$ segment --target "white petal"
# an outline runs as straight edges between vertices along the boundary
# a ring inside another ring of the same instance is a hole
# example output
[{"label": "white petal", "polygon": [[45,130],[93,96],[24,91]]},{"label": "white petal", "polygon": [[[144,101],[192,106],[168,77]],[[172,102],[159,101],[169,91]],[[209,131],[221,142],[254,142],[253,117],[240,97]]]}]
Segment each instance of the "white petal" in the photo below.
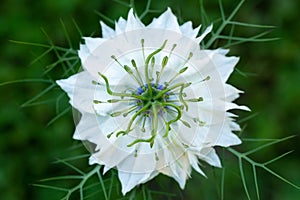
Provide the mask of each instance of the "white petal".
[{"label": "white petal", "polygon": [[81,63],[84,63],[90,54],[90,52],[86,45],[84,45],[80,44],[80,48],[78,52],[78,55],[81,61]]},{"label": "white petal", "polygon": [[224,55],[220,54],[214,54],[212,58],[211,58],[213,63],[217,69],[223,81],[226,82],[228,79],[230,75],[233,71],[235,65],[238,63],[239,59],[240,58],[232,56],[230,57],[225,57]]},{"label": "white petal", "polygon": [[[221,81],[224,83],[227,81],[235,66],[238,62],[240,58],[234,56],[228,57],[222,54],[225,52],[218,50],[201,50],[198,57],[194,59],[192,64],[193,64],[197,70],[197,73],[193,75],[194,74],[188,74],[188,78],[194,83],[200,82],[209,75],[210,79],[207,83],[208,84],[213,81]],[[199,75],[201,79],[199,79]]]},{"label": "white petal", "polygon": [[200,168],[198,164],[198,159],[193,153],[189,152],[187,152],[189,160],[190,163],[193,168],[199,173],[205,177],[206,177],[206,176],[202,170]]},{"label": "white petal", "polygon": [[103,175],[112,168],[109,168],[111,167],[106,166],[104,166],[103,171]]},{"label": "white petal", "polygon": [[127,26],[127,22],[124,18],[120,17],[118,21],[118,22],[115,23],[115,28],[116,34],[120,34],[124,32],[125,32],[126,26]]},{"label": "white petal", "polygon": [[230,146],[241,144],[241,140],[236,135],[231,132],[228,132],[229,130],[228,131],[221,133],[218,139],[215,144],[217,146],[229,147]]},{"label": "white petal", "polygon": [[89,141],[98,145],[104,142],[105,142],[106,138],[101,132],[99,123],[97,119],[99,117],[94,114],[84,113],[83,114],[78,124],[77,124],[75,132],[73,136],[74,139],[79,140],[85,140]]},{"label": "white petal", "polygon": [[133,13],[133,9],[130,9],[129,13],[128,14],[127,23],[125,31],[130,31],[140,29],[145,27],[138,17],[136,17]]},{"label": "white petal", "polygon": [[[180,142],[176,137],[174,133],[170,133],[168,138],[170,139],[169,143],[167,147],[163,144],[159,152],[157,152],[158,154],[159,162],[163,162],[165,163],[160,163],[160,168],[157,168],[159,172],[164,174],[173,178],[178,182],[179,186],[183,189],[185,185],[187,179],[190,174],[191,170],[190,164],[187,156],[185,150]],[[160,136],[157,136],[158,140],[156,141],[162,141],[167,139],[165,138],[160,138]]]},{"label": "white petal", "polygon": [[131,172],[138,173],[151,173],[155,170],[156,162],[155,155],[153,150],[148,143],[140,143],[135,146],[130,148],[135,149],[135,153],[130,156],[125,160],[118,164],[117,169],[118,167],[118,170]]},{"label": "white petal", "polygon": [[119,177],[122,185],[122,191],[123,195],[124,195],[133,188],[137,185],[148,181],[153,178],[158,174],[155,170],[156,161],[155,160],[155,156],[153,152],[151,153],[148,152],[154,150],[149,147],[149,144],[143,143],[141,143],[139,148],[137,150],[137,154],[132,154],[117,165]]},{"label": "white petal", "polygon": [[105,22],[100,21],[100,23],[102,31],[102,36],[103,38],[107,38],[107,39],[111,38],[115,36],[115,31],[104,23]]},{"label": "white petal", "polygon": [[238,109],[247,111],[251,111],[247,106],[239,105],[236,104],[231,102],[226,102],[225,107],[226,112],[228,110],[234,109]]},{"label": "white petal", "polygon": [[131,190],[136,186],[140,184],[148,181],[151,176],[151,173],[141,173],[125,172],[118,170],[118,176],[122,186],[122,194],[124,195]]},{"label": "white petal", "polygon": [[[94,113],[93,104],[95,89],[95,85],[91,84],[93,79],[88,72],[84,71],[70,77],[66,79],[58,80],[57,83],[68,95],[70,99],[70,102],[73,107],[77,109],[81,112],[85,112]],[[101,95],[105,95],[104,91]]]},{"label": "white petal", "polygon": [[239,93],[243,93],[243,91],[239,90],[231,85],[227,84],[224,85],[225,95],[225,100],[228,101],[233,101],[239,97]]},{"label": "white petal", "polygon": [[86,71],[83,71],[68,78],[63,80],[58,80],[57,83],[68,95],[70,99],[70,104],[82,113],[85,112],[95,114],[95,112],[100,115],[107,115],[114,111],[121,108],[127,104],[122,102],[118,103],[100,103],[96,104],[92,101],[96,100],[105,102],[113,97],[106,92],[106,89],[104,85],[95,85],[91,82],[95,79]]},{"label": "white petal", "polygon": [[92,155],[93,159],[91,161],[90,159],[90,164],[98,163],[99,164],[107,166],[108,168],[112,168],[116,166],[124,160],[128,158],[133,152],[133,150],[129,149],[128,149],[127,145],[132,141],[130,140],[124,140],[125,136],[124,138],[115,140],[113,143],[112,140],[110,140],[106,139],[104,143],[103,141],[101,148],[100,146],[100,150]]},{"label": "white petal", "polygon": [[212,148],[204,148],[206,149],[202,149],[199,155],[198,155],[200,159],[204,160],[205,161],[209,164],[216,167],[221,167],[221,163],[219,158],[214,149]]},{"label": "white petal", "polygon": [[206,36],[208,34],[212,31],[213,25],[209,25],[211,26],[208,26],[205,30],[201,35],[202,36],[200,36],[196,39],[197,43],[200,43]]},{"label": "white petal", "polygon": [[201,27],[201,25],[194,29],[193,30],[192,23],[193,22],[189,21],[180,26],[181,33],[186,36],[192,38],[196,38],[196,37],[198,34]]},{"label": "white petal", "polygon": [[239,125],[240,124],[235,123],[237,122],[231,121],[230,123],[230,127],[232,131],[240,131],[241,129]]},{"label": "white petal", "polygon": [[234,134],[231,132],[235,130],[232,128],[240,128],[238,127],[232,127],[233,122],[228,118],[224,118],[222,123],[222,121],[221,121],[218,123],[214,123],[210,125],[205,126],[202,131],[204,132],[206,129],[207,134],[206,135],[205,141],[211,145],[212,146],[216,146],[214,145],[221,146],[228,147],[228,146],[240,144],[241,142],[239,138]]},{"label": "white petal", "polygon": [[181,33],[179,25],[177,21],[177,17],[173,14],[170,8],[168,8],[167,11],[166,11],[157,18],[153,19],[152,23],[151,23],[146,27],[153,28],[164,29],[171,30],[176,32]]},{"label": "white petal", "polygon": [[228,54],[229,50],[230,49],[225,49],[219,48],[215,50],[220,54],[224,55],[224,56]]},{"label": "white petal", "polygon": [[104,42],[106,41],[106,40],[102,38],[98,38],[84,37],[83,40],[84,38],[85,42],[86,45],[89,50],[89,52],[92,52]]}]

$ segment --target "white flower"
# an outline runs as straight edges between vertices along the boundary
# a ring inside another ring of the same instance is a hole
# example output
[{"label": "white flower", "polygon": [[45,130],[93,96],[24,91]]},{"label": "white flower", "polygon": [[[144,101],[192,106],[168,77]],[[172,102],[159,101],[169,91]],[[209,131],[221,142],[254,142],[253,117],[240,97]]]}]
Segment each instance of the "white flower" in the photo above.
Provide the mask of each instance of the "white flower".
[{"label": "white flower", "polygon": [[96,145],[95,149],[90,158],[90,164],[97,164],[104,165],[104,173],[112,168],[117,168],[123,194],[128,192],[137,185],[148,181],[160,173],[173,177],[183,189],[193,167],[198,172],[205,176],[198,163],[204,161],[215,167],[221,167],[220,161],[213,147],[218,146],[226,147],[242,143],[240,139],[231,132],[240,130],[238,124],[234,122],[233,115],[227,110],[236,109],[249,109],[246,107],[237,105],[231,102],[239,97],[241,91],[226,83],[235,66],[238,61],[238,57],[227,57],[228,50],[221,49],[211,50],[200,49],[199,43],[212,30],[211,26],[206,29],[203,34],[197,37],[200,26],[193,30],[191,21],[180,26],[169,8],[168,10],[146,27],[133,13],[133,9],[129,11],[127,20],[121,18],[115,23],[115,31],[101,22],[102,32],[102,38],[84,38],[86,43],[80,46],[79,55],[84,70],[66,79],[57,81],[58,85],[68,94],[72,106],[81,112],[82,116],[74,135],[74,139],[91,142]]}]

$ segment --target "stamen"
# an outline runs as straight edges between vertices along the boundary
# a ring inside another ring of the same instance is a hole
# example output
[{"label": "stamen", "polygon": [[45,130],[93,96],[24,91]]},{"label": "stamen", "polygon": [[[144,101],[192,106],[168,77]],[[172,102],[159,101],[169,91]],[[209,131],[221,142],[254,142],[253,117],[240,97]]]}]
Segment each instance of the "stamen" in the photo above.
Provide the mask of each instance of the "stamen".
[{"label": "stamen", "polygon": [[[158,119],[159,121],[157,107],[159,105],[155,104],[153,105],[152,106],[152,112],[153,116],[152,125],[152,133],[151,133],[153,138],[155,138],[157,134],[158,128]],[[150,141],[150,147],[154,146],[153,145],[154,140]]]},{"label": "stamen", "polygon": [[95,85],[100,85],[102,84],[94,80],[92,80],[92,84]]},{"label": "stamen", "polygon": [[191,125],[187,122],[181,119],[180,120],[186,127],[191,128]]},{"label": "stamen", "polygon": [[[133,106],[129,108],[127,108],[123,110],[115,112],[110,114],[111,117],[115,117],[121,115],[122,113],[125,118],[127,115],[128,114],[133,111],[137,108],[139,107],[135,105],[136,106]],[[126,115],[125,117],[124,114],[126,114]]]},{"label": "stamen", "polygon": [[154,80],[153,77],[153,73],[155,65],[155,57],[152,57],[151,62],[150,74],[150,78],[152,82]]},{"label": "stamen", "polygon": [[107,103],[112,103],[123,102],[127,102],[138,101],[135,99],[111,99],[107,100]]},{"label": "stamen", "polygon": [[[203,97],[200,97],[198,98],[184,99],[185,102],[196,102],[194,103],[198,102],[202,102],[203,101]],[[182,102],[179,100],[168,100],[168,102]],[[183,92],[182,97],[186,97],[186,93],[185,96]]]},{"label": "stamen", "polygon": [[151,104],[149,101],[145,106],[135,113],[128,124],[127,129],[124,131],[119,131],[117,134],[118,137],[121,134],[125,135],[129,133],[131,131],[132,131],[131,127],[137,116],[146,111]]},{"label": "stamen", "polygon": [[137,157],[138,154],[136,153],[138,153],[137,148],[134,152],[134,157]]},{"label": "stamen", "polygon": [[207,77],[200,81],[201,82],[202,82],[210,80],[210,76],[207,76]]},{"label": "stamen", "polygon": [[[170,124],[166,121],[164,117],[162,117],[165,124],[165,132],[164,137],[166,137],[171,129],[170,126]],[[164,106],[162,109],[166,112],[167,112],[167,110]]]},{"label": "stamen", "polygon": [[156,152],[155,153],[155,160],[158,161],[159,161],[159,158]]},{"label": "stamen", "polygon": [[132,66],[134,67],[138,78],[140,82],[140,85],[143,85],[143,81],[141,76],[138,70],[136,63],[134,59],[132,59],[131,62]]},{"label": "stamen", "polygon": [[198,97],[200,98],[194,98],[188,99],[185,101],[194,102],[199,102],[203,101],[203,97]]},{"label": "stamen", "polygon": [[140,116],[136,123],[135,122],[135,126],[131,129],[133,130],[138,127],[138,126],[143,119],[143,116]]},{"label": "stamen", "polygon": [[188,106],[186,102],[184,101],[182,93],[183,93],[183,91],[184,87],[182,86],[181,86],[179,94],[179,99],[182,104],[186,107],[186,111],[188,111]]},{"label": "stamen", "polygon": [[116,57],[117,56],[113,55],[110,57],[117,62],[132,78],[140,85],[142,85],[142,82],[144,81],[139,80],[134,74],[130,67],[127,65],[122,65]]},{"label": "stamen", "polygon": [[[165,46],[167,42],[167,40],[165,40],[162,46],[158,49],[153,52],[149,55],[148,56],[146,59],[145,64],[145,75],[146,81],[149,86],[151,85],[150,81],[149,72],[148,66],[150,61],[154,55],[155,55],[161,51],[162,51]],[[152,89],[153,88],[149,87],[148,86],[149,96],[152,97]]]},{"label": "stamen", "polygon": [[177,44],[173,44],[173,45],[168,57],[170,58],[172,54],[174,49],[176,48]]},{"label": "stamen", "polygon": [[180,75],[185,72],[188,68],[189,67],[185,67],[183,68],[176,74],[167,82],[164,83],[167,85],[168,85],[175,79]]},{"label": "stamen", "polygon": [[165,94],[170,91],[180,87],[186,88],[190,86],[192,84],[190,83],[179,83],[163,90],[155,97],[153,98],[156,100],[160,98]]},{"label": "stamen", "polygon": [[143,57],[145,61],[145,57],[144,44],[144,39],[141,39],[141,43],[143,56]]},{"label": "stamen", "polygon": [[128,112],[123,113],[123,117],[127,117],[128,113],[129,114],[138,108],[140,106],[135,106],[137,107],[130,107],[133,108],[127,111]]},{"label": "stamen", "polygon": [[111,132],[111,133],[107,135],[107,138],[110,138],[114,133],[115,132]]},{"label": "stamen", "polygon": [[144,81],[139,80],[137,76],[136,78],[136,76],[133,72],[131,68],[127,65],[124,65],[124,68],[127,73],[131,76],[132,76],[133,79],[140,85],[144,84],[142,82]]},{"label": "stamen", "polygon": [[206,122],[202,121],[198,118],[193,118],[193,121],[198,124],[198,125],[202,127],[203,126],[205,126]]},{"label": "stamen", "polygon": [[112,55],[111,58],[117,62],[122,68],[123,66],[118,60],[115,55]]},{"label": "stamen", "polygon": [[165,56],[162,61],[161,66],[161,70],[160,71],[157,75],[156,84],[158,84],[160,80],[161,74],[162,76],[163,71],[166,66],[168,62],[168,58],[169,57]]},{"label": "stamen", "polygon": [[167,122],[167,126],[165,135],[162,137],[167,137],[170,129],[170,125],[173,123],[174,123],[179,120],[180,120],[181,116],[182,116],[182,112],[180,108],[176,105],[171,103],[165,102],[161,104],[163,105],[161,106],[166,106],[164,107],[168,106],[173,108],[177,111],[177,115],[176,118],[173,119]]},{"label": "stamen", "polygon": [[143,116],[143,121],[141,131],[143,132],[147,131],[145,129],[145,126],[146,120],[148,116],[146,115]]},{"label": "stamen", "polygon": [[147,98],[145,98],[145,97],[132,94],[125,93],[121,93],[113,92],[110,88],[110,87],[107,77],[102,74],[99,71],[98,73],[104,80],[106,84],[106,87],[107,93],[113,96],[126,97],[130,97],[135,98],[141,100],[147,100]]},{"label": "stamen", "polygon": [[95,104],[106,103],[108,102],[104,102],[99,100],[93,100],[94,105]]}]

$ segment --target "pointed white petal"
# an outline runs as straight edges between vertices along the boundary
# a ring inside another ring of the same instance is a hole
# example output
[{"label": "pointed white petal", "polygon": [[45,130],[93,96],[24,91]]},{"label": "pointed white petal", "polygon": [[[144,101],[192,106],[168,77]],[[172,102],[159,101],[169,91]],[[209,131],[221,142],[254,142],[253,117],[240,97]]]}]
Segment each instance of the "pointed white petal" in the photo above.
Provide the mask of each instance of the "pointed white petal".
[{"label": "pointed white petal", "polygon": [[200,43],[206,36],[208,34],[212,31],[213,25],[209,25],[211,26],[208,26],[205,30],[201,35],[202,36],[200,36],[196,39],[197,43]]},{"label": "pointed white petal", "polygon": [[[69,78],[56,81],[59,86],[67,93],[70,99],[70,102],[73,107],[77,109],[81,112],[85,112],[94,113],[93,104],[94,97],[95,87],[92,83],[93,78],[90,76],[88,72],[84,71],[69,77]],[[105,96],[105,93],[101,94]]]},{"label": "pointed white petal", "polygon": [[215,50],[220,54],[224,55],[224,56],[228,54],[229,50],[230,49],[225,49],[219,48]]},{"label": "pointed white petal", "polygon": [[187,152],[189,160],[190,163],[193,168],[194,169],[199,173],[205,177],[206,177],[205,173],[201,170],[198,164],[198,159],[193,153],[189,152]]},{"label": "pointed white petal", "polygon": [[118,21],[118,22],[115,23],[115,30],[117,35],[122,33],[125,32],[126,26],[127,26],[127,22],[124,18],[120,17]]},{"label": "pointed white petal", "polygon": [[243,91],[239,90],[231,85],[227,84],[224,85],[225,95],[225,100],[228,101],[233,101],[238,98],[240,93],[243,93]]},{"label": "pointed white petal", "polygon": [[235,65],[238,63],[239,59],[240,58],[232,56],[230,57],[226,57],[221,54],[215,54],[212,58],[212,60],[220,75],[223,81],[226,82],[228,79],[230,75],[233,71]]},{"label": "pointed white petal", "polygon": [[196,38],[196,37],[198,34],[201,27],[201,25],[194,29],[193,30],[192,23],[193,22],[189,21],[180,26],[181,33],[186,36],[192,38]]},{"label": "pointed white petal", "polygon": [[85,45],[80,44],[80,48],[78,52],[78,55],[81,61],[81,63],[84,63],[90,54],[90,52],[87,46]]},{"label": "pointed white petal", "polygon": [[103,173],[103,175],[112,168],[109,168],[111,167],[106,166],[104,166]]},{"label": "pointed white petal", "polygon": [[247,106],[239,105],[236,104],[231,102],[226,102],[225,107],[226,112],[227,110],[238,109],[247,111],[251,111]]},{"label": "pointed white petal", "polygon": [[167,11],[166,11],[157,18],[153,19],[152,23],[151,23],[146,27],[152,28],[165,29],[170,30],[181,33],[179,25],[176,17],[172,12],[170,8],[168,8]]},{"label": "pointed white petal", "polygon": [[[93,159],[94,160],[91,160],[90,159],[90,164],[94,164],[92,163],[91,162],[92,161],[95,163],[96,163],[107,166],[108,168],[112,168],[116,166],[131,155],[133,151],[131,151],[128,149],[126,149],[126,145],[129,144],[130,141],[127,140],[123,142],[122,140],[117,140],[113,143],[112,144],[111,140],[106,139],[105,142],[102,143],[102,147],[100,147],[100,150],[92,155]],[[123,145],[124,149],[124,150],[121,149]],[[117,144],[119,143],[124,143],[122,144]]]},{"label": "pointed white petal", "polygon": [[82,38],[85,40],[85,43],[87,47],[89,50],[89,52],[92,52],[104,42],[106,41],[106,39],[100,38],[95,38],[87,37]]},{"label": "pointed white petal", "polygon": [[151,177],[151,173],[139,173],[125,172],[118,170],[118,176],[122,186],[122,194],[124,195],[131,190],[136,186],[147,181]]},{"label": "pointed white petal", "polygon": [[58,80],[57,83],[67,94],[70,99],[70,104],[75,108],[81,112],[81,113],[86,112],[94,114],[96,113],[104,116],[108,115],[115,110],[123,107],[127,103],[122,102],[118,103],[100,103],[94,104],[94,100],[105,102],[113,97],[106,92],[106,89],[104,85],[96,85],[91,82],[95,79],[86,71],[84,71],[70,77],[66,79]]},{"label": "pointed white petal", "polygon": [[237,122],[231,121],[230,120],[230,124],[229,124],[232,131],[240,131],[241,129],[239,125],[240,124],[235,123]]},{"label": "pointed white petal", "polygon": [[107,38],[107,39],[111,38],[115,36],[115,31],[104,23],[105,22],[100,21],[100,23],[102,31],[102,36],[103,38]]},{"label": "pointed white petal", "polygon": [[[204,79],[199,79],[199,75],[205,79],[208,75],[211,79],[205,82],[208,84],[213,83],[213,81],[221,81],[224,83],[227,81],[235,66],[238,62],[239,58],[234,56],[228,57],[222,54],[223,52],[219,53],[219,50],[201,50],[200,57],[196,60],[193,61],[196,63],[192,63],[198,68],[197,74],[193,75],[189,73],[189,80],[191,77],[193,83],[202,82],[200,81]],[[198,75],[198,81],[195,79]]]},{"label": "pointed white petal", "polygon": [[106,136],[101,133],[100,126],[98,121],[97,118],[100,118],[94,114],[87,113],[83,113],[81,118],[78,124],[77,124],[75,132],[73,136],[73,139],[80,140],[85,140],[89,141],[98,145],[101,145],[101,143],[105,142],[106,138]]},{"label": "pointed white petal", "polygon": [[200,159],[201,159],[205,161],[209,164],[216,167],[221,167],[221,163],[219,158],[214,149],[210,147],[211,148],[206,148],[201,150],[200,154],[198,155]]},{"label": "pointed white petal", "polygon": [[144,25],[137,16],[134,15],[133,10],[134,9],[130,9],[129,13],[128,14],[127,23],[125,31],[130,31],[140,29],[145,27]]},{"label": "pointed white petal", "polygon": [[216,146],[220,146],[227,147],[235,145],[241,144],[241,140],[236,135],[231,132],[227,132],[229,131],[231,130],[229,130],[226,132],[221,133],[218,139],[215,143]]}]

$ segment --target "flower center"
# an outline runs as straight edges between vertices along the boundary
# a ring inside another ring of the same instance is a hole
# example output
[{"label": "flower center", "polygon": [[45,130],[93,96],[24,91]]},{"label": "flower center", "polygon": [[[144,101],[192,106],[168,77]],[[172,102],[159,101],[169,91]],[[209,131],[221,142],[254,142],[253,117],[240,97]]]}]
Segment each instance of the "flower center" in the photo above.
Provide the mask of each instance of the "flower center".
[{"label": "flower center", "polygon": [[[161,121],[165,125],[163,126],[164,130],[163,137],[167,137],[173,124],[179,122],[179,121],[189,128],[191,127],[189,123],[181,119],[183,110],[188,111],[188,102],[194,102],[194,103],[203,101],[203,97],[187,99],[184,90],[192,84],[183,82],[174,84],[172,82],[189,68],[185,65],[192,56],[192,52],[183,64],[183,68],[168,81],[162,84],[160,79],[165,67],[168,63],[169,58],[176,45],[174,45],[169,56],[165,56],[162,60],[160,66],[160,70],[156,71],[156,78],[153,78],[153,74],[155,62],[154,56],[163,50],[167,42],[167,39],[159,49],[155,50],[146,57],[143,69],[144,71],[144,78],[138,68],[134,60],[131,60],[132,67],[120,63],[115,56],[111,56],[140,86],[130,93],[126,92],[121,93],[112,91],[110,87],[109,82],[106,76],[99,72],[99,75],[104,79],[107,92],[110,95],[116,97],[115,99],[111,99],[106,102],[111,103],[115,103],[124,101],[129,102],[130,107],[110,114],[112,118],[122,115],[126,118],[130,113],[130,119],[125,130],[118,130],[107,135],[111,137],[112,134],[116,134],[117,137],[121,135],[127,135],[139,126],[142,132],[146,132],[145,126],[147,120],[151,125],[151,135],[148,139],[138,138],[128,145],[129,147],[141,142],[148,142],[152,148],[154,140],[159,131],[159,125]],[[143,51],[143,55],[145,55],[144,48],[144,39],[141,40]],[[94,103],[106,103],[94,99]],[[93,84],[101,84],[94,81]],[[200,119],[194,119],[195,123]]]},{"label": "flower center", "polygon": [[[141,105],[145,106],[147,103],[151,103],[152,104],[155,102],[166,102],[167,98],[168,98],[168,94],[164,94],[160,95],[160,94],[164,88],[164,86],[160,84],[157,84],[151,83],[152,90],[152,94],[151,95],[148,88],[148,84],[144,84],[144,86],[138,88],[137,90],[137,94],[140,95],[146,99],[138,101],[140,105]],[[159,94],[159,98],[156,99],[156,98]]]}]

